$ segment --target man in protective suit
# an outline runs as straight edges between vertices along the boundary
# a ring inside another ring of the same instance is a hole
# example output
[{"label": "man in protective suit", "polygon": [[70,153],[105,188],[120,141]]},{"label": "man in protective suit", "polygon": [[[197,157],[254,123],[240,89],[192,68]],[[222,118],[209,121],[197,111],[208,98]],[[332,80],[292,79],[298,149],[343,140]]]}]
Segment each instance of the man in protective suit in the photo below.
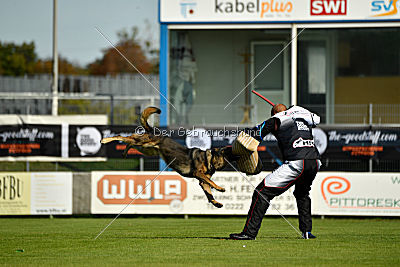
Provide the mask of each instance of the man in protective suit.
[{"label": "man in protective suit", "polygon": [[257,187],[252,196],[252,202],[248,214],[247,219],[242,232],[237,234],[231,234],[229,238],[237,240],[255,240],[261,225],[262,220],[273,198],[282,194],[292,186],[295,185],[294,195],[296,199],[299,217],[299,227],[304,239],[316,238],[311,233],[312,228],[311,205],[311,200],[309,196],[311,185],[321,165],[319,153],[314,143],[312,132],[312,128],[319,124],[320,120],[319,116],[299,106],[293,106],[288,109],[282,104],[276,104],[271,111],[271,118],[258,125],[252,129],[245,130],[246,133],[259,142],[261,142],[268,133],[272,133],[276,138],[284,160],[284,163],[265,178]]}]

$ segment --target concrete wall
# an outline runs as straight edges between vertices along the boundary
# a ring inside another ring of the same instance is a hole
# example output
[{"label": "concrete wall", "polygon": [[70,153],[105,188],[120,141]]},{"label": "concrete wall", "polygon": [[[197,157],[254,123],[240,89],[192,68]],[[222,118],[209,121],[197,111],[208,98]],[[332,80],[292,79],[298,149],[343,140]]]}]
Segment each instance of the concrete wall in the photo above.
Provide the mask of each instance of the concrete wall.
[{"label": "concrete wall", "polygon": [[91,200],[91,175],[90,171],[85,173],[73,173],[73,214],[90,214]]}]

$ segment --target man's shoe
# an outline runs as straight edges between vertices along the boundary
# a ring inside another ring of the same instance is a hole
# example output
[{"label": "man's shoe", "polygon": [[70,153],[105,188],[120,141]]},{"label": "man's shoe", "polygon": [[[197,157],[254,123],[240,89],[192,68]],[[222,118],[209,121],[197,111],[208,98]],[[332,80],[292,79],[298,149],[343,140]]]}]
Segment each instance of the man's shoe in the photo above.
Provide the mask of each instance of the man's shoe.
[{"label": "man's shoe", "polygon": [[303,236],[304,239],[314,239],[317,237],[315,236],[310,232],[303,232],[302,236]]},{"label": "man's shoe", "polygon": [[230,239],[237,240],[255,240],[255,237],[250,236],[242,232],[243,233],[230,234]]}]

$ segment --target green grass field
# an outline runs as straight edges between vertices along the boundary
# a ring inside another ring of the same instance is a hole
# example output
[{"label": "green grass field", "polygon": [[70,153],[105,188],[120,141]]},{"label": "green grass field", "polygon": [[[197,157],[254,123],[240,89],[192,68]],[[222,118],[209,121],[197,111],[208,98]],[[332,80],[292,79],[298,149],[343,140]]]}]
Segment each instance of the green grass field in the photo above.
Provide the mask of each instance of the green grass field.
[{"label": "green grass field", "polygon": [[[108,218],[51,218],[0,218],[0,264],[67,265],[154,265],[346,265],[394,266],[400,265],[400,219],[372,219],[368,218],[352,219],[339,218],[314,219],[314,233],[319,237],[314,240],[302,240],[295,231],[280,218],[265,218],[260,232],[256,241],[237,241],[221,239],[227,237],[229,233],[241,231],[245,218],[202,218],[194,217],[186,220],[182,218],[119,218],[95,241],[94,237],[112,220]],[[297,227],[297,219],[295,217],[288,219]]]}]

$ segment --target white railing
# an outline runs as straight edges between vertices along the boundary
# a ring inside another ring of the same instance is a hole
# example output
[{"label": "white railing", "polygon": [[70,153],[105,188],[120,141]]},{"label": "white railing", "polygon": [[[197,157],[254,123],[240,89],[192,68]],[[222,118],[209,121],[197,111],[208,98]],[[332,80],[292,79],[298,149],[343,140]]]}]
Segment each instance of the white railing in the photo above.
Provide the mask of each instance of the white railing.
[{"label": "white railing", "polygon": [[[122,74],[115,76],[94,76],[72,75],[60,75],[58,84],[59,86],[59,92],[70,93],[110,94],[122,96],[128,95],[131,96],[141,96],[158,95],[159,93],[141,76],[137,74]],[[51,75],[44,74],[40,75],[18,77],[0,76],[0,92],[25,93],[50,93],[52,77]],[[146,75],[146,77],[151,84],[153,84],[155,88],[159,88],[159,75]]]},{"label": "white railing", "polygon": [[[65,111],[68,107],[72,111],[93,114],[98,106],[98,113],[105,112],[112,118],[123,118],[129,116],[121,113],[133,107],[136,112],[149,105],[154,105],[158,106],[160,97],[159,92],[159,75],[146,75],[151,84],[137,74],[125,74],[116,76],[94,76],[60,75],[59,86],[59,97],[60,111]],[[44,74],[32,76],[16,77],[0,76],[0,114],[51,114],[51,75]],[[314,105],[303,105],[320,116],[324,124],[360,124],[364,125],[377,124],[400,124],[400,104],[360,104]],[[257,117],[257,105],[252,108],[249,115],[249,120],[245,121],[246,118],[243,105],[231,105],[226,109],[224,109],[226,103],[220,104],[199,104],[195,103],[190,107],[180,107],[176,104],[177,112],[172,108],[169,109],[169,122],[171,126],[182,125],[235,125],[240,124],[253,125],[267,119]],[[94,103],[84,102],[70,101],[70,100],[90,100]],[[121,119],[121,123],[125,121],[130,123],[131,120]],[[113,110],[114,116],[110,116]]]}]

